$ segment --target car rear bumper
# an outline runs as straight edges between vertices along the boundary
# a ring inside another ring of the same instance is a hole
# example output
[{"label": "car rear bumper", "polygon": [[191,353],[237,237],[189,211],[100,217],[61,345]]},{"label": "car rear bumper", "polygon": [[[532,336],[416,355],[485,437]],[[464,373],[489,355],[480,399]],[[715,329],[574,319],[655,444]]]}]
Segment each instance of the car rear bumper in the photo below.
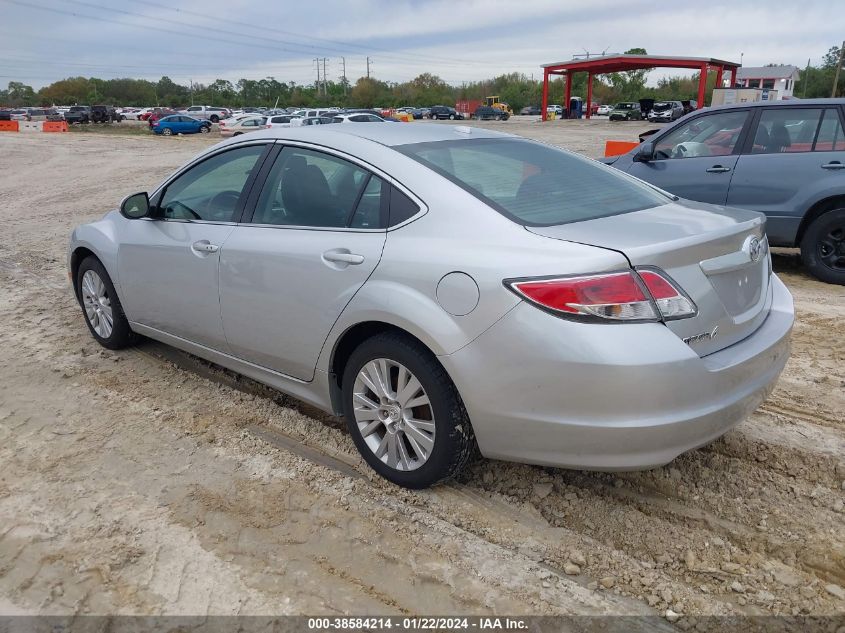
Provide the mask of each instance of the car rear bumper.
[{"label": "car rear bumper", "polygon": [[767,319],[749,338],[702,358],[662,324],[586,324],[559,319],[522,302],[475,341],[453,354],[439,357],[456,384],[469,413],[482,455],[486,457],[552,466],[599,470],[638,470],[666,464],[680,454],[715,440],[749,415],[771,392],[788,358],[790,334],[794,318],[792,298],[782,281],[772,276],[773,305]]}]

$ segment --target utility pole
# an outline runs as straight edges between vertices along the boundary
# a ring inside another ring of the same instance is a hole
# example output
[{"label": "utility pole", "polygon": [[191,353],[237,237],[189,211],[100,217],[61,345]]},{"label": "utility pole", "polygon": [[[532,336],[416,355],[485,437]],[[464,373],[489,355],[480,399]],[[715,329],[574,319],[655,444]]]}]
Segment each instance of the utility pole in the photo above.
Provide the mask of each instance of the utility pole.
[{"label": "utility pole", "polygon": [[369,80],[370,77],[370,68],[371,60],[369,56],[366,59],[366,66],[367,68],[366,75]]},{"label": "utility pole", "polygon": [[318,96],[320,92],[320,59],[315,57],[313,61],[316,63],[317,71],[317,80],[315,86]]},{"label": "utility pole", "polygon": [[807,64],[805,72],[805,75],[803,79],[803,89],[802,98],[806,98],[807,90],[807,86],[809,77],[810,63],[810,58],[808,58]]},{"label": "utility pole", "polygon": [[836,69],[831,96],[833,99],[836,95],[837,89],[840,72],[843,64],[843,58],[845,58],[845,41],[843,41],[841,48],[840,46],[839,56]]},{"label": "utility pole", "polygon": [[344,91],[344,97],[347,93],[347,79],[346,74],[345,57],[341,57],[343,70],[342,73],[342,80]]},{"label": "utility pole", "polygon": [[327,85],[326,64],[327,58],[322,58],[323,64],[323,94],[325,98],[327,95]]}]

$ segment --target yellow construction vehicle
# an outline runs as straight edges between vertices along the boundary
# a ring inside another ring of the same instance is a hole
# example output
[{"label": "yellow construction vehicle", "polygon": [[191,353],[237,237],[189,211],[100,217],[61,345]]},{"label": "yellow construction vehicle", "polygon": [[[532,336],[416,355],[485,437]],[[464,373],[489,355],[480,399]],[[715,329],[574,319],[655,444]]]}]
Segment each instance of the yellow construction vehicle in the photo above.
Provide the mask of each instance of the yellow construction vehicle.
[{"label": "yellow construction vehicle", "polygon": [[508,104],[500,101],[498,96],[487,96],[486,99],[486,106],[506,112],[510,115],[513,115],[513,111]]}]

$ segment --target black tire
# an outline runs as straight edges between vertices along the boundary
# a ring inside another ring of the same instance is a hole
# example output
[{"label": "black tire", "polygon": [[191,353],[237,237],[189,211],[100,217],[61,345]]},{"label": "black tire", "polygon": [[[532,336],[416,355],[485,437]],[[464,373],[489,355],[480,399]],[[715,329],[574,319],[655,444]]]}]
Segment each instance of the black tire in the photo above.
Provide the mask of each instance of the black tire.
[{"label": "black tire", "polygon": [[200,126],[200,132],[203,133],[209,133],[211,128],[209,127],[211,126],[202,125],[204,126]]},{"label": "black tire", "polygon": [[167,127],[162,130],[162,134],[167,136],[171,136],[173,133],[172,129]]},{"label": "black tire", "polygon": [[[462,470],[474,452],[476,444],[470,420],[457,389],[442,366],[430,351],[411,337],[395,332],[387,332],[373,337],[363,342],[351,355],[344,370],[342,384],[344,416],[351,436],[363,458],[382,477],[402,487],[413,489],[425,488],[454,477]],[[402,364],[417,378],[429,399],[435,423],[434,444],[426,461],[416,469],[403,471],[391,467],[379,459],[365,441],[358,427],[354,414],[353,391],[356,378],[364,365],[377,358],[385,358]]]},{"label": "black tire", "polygon": [[217,123],[219,122],[219,118],[217,115],[214,115],[210,116],[210,121],[213,123]]},{"label": "black tire", "polygon": [[[106,348],[114,350],[125,348],[135,342],[136,336],[132,331],[126,318],[119,299],[109,275],[100,261],[93,256],[89,256],[82,261],[76,274],[76,296],[82,310],[85,322],[92,335],[99,344]],[[112,312],[112,331],[108,337],[104,337],[97,333],[89,318],[84,306],[82,285],[85,274],[89,270],[94,272],[103,281]]]},{"label": "black tire", "polygon": [[450,120],[454,120],[456,118],[454,114],[450,114],[449,117]]},{"label": "black tire", "polygon": [[845,285],[845,207],[826,212],[814,220],[806,230],[800,244],[802,260],[811,274],[820,280],[831,284]]}]

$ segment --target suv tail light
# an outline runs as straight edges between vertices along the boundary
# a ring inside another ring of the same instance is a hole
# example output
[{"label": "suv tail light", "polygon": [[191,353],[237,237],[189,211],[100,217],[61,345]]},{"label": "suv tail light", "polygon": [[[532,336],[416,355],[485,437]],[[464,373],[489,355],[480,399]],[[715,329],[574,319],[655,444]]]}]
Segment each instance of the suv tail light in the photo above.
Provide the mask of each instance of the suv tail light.
[{"label": "suv tail light", "polygon": [[629,271],[570,277],[505,280],[504,284],[518,295],[541,308],[558,316],[617,321],[640,322],[647,321],[656,322],[665,319],[680,318],[695,315],[695,306],[669,279],[657,271],[651,269],[640,273]]}]

